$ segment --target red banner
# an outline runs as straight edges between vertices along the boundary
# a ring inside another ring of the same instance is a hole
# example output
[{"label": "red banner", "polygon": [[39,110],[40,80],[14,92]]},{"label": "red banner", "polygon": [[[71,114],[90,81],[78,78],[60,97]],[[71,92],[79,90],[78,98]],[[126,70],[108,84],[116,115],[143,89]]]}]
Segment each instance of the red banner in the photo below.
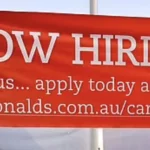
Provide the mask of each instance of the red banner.
[{"label": "red banner", "polygon": [[64,14],[34,13],[8,12],[0,12],[1,23],[0,24],[0,91],[0,126],[7,127],[150,127],[150,75],[149,43],[150,37],[150,19],[146,18],[113,17],[105,16],[76,15]]}]

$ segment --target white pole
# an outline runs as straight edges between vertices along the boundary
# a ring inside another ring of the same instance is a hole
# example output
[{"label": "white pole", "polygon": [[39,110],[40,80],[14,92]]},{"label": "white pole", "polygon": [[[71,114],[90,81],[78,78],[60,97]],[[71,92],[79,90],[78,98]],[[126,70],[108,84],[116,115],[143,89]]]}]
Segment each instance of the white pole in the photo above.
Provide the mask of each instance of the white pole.
[{"label": "white pole", "polygon": [[103,129],[101,128],[95,128],[97,129],[92,129],[91,132],[91,150],[104,150],[103,137]]},{"label": "white pole", "polygon": [[[92,129],[91,132],[91,150],[104,150],[103,137],[103,129],[101,128],[97,128],[99,129]],[[98,13],[98,0],[90,0],[90,14],[93,15],[97,15]]]},{"label": "white pole", "polygon": [[94,15],[98,14],[98,0],[90,0],[90,14],[93,14]]}]

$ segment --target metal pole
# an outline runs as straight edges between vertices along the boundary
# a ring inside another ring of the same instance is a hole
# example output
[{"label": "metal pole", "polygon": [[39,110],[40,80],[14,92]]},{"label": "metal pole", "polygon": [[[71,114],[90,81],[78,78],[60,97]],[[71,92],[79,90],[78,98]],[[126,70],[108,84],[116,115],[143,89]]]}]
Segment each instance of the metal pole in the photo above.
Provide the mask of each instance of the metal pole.
[{"label": "metal pole", "polygon": [[90,0],[90,14],[93,15],[99,14],[98,13],[98,0]]},{"label": "metal pole", "polygon": [[96,129],[92,129],[91,132],[91,150],[104,150],[103,137],[103,129],[102,128],[98,128]]},{"label": "metal pole", "polygon": [[[92,129],[91,132],[91,150],[104,150],[103,139],[103,129],[101,128],[97,128],[99,129]],[[98,0],[90,0],[90,14],[93,15],[97,15],[98,13]]]}]

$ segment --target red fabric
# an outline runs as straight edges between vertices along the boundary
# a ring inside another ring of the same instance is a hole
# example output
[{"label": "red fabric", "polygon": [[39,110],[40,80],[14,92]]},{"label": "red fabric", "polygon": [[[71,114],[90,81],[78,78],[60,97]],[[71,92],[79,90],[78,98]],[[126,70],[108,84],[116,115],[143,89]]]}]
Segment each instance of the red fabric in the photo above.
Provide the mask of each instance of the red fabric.
[{"label": "red fabric", "polygon": [[[58,14],[34,13],[8,12],[0,12],[0,29],[4,30],[10,34],[13,40],[14,48],[13,54],[8,61],[0,63],[0,77],[3,79],[13,78],[15,81],[15,87],[29,86],[31,90],[12,90],[0,89],[0,103],[7,102],[19,103],[23,102],[27,108],[26,98],[30,98],[33,103],[37,102],[37,98],[41,98],[43,103],[51,103],[55,109],[60,103],[69,104],[92,104],[95,110],[99,110],[99,104],[120,104],[121,107],[123,102],[126,99],[128,104],[149,104],[150,94],[140,92],[140,85],[142,81],[146,81],[150,83],[149,71],[150,71],[149,67],[134,66],[126,55],[123,59],[127,62],[127,66],[121,66],[91,65],[90,61],[94,58],[92,53],[83,52],[82,57],[84,64],[82,65],[75,65],[71,63],[75,58],[75,39],[70,36],[74,33],[80,33],[84,35],[82,42],[82,46],[87,47],[92,47],[92,39],[89,38],[90,34],[113,35],[129,35],[134,37],[138,43],[134,53],[137,60],[142,61],[143,59],[143,46],[140,37],[145,36],[150,34],[150,19],[101,16]],[[121,115],[113,115],[111,114],[107,116],[73,114],[69,116],[69,114],[64,115],[58,114],[59,115],[51,114],[20,114],[19,117],[16,113],[12,114],[5,114],[1,110],[0,121],[0,126],[7,127],[150,127],[150,122],[148,117],[144,117],[138,116],[134,117],[129,115],[126,111]],[[12,31],[24,31],[25,33],[23,39],[29,53],[32,47],[33,39],[29,34],[29,32],[41,32],[41,36],[40,38],[44,51],[46,52],[50,39],[47,34],[50,32],[56,32],[60,33],[60,37],[57,40],[52,53],[50,60],[47,64],[42,64],[39,55],[37,52],[32,63],[25,63],[16,39],[12,33]],[[73,79],[78,80],[82,80],[84,83],[82,88],[79,94],[75,96],[72,92],[67,90],[61,95],[57,95],[57,89],[50,95],[46,95],[44,91],[37,91],[35,88],[35,79],[52,80],[56,80],[61,79],[66,80],[69,84],[68,76],[72,76]],[[95,80],[109,81],[112,76],[118,81],[130,82],[135,81],[136,85],[133,92],[129,97],[125,96],[125,92],[110,92],[106,91],[102,92],[90,92],[88,82],[91,78]],[[0,55],[2,56],[5,54],[7,46],[4,37],[0,35]],[[117,50],[117,43],[114,39],[112,47],[112,60],[116,62],[118,53]],[[104,61],[105,59],[105,45],[103,40],[99,44],[100,59]],[[125,41],[123,46],[128,47],[129,45],[128,41]]]}]

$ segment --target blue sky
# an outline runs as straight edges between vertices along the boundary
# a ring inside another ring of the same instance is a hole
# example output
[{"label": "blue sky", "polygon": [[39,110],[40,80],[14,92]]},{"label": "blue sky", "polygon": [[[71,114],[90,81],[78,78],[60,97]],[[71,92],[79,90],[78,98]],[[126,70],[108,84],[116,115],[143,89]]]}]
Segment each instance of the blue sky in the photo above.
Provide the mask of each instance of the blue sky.
[{"label": "blue sky", "polygon": [[[54,12],[71,13],[88,14],[89,12],[89,0],[1,0],[0,6],[0,10],[4,10],[23,11],[37,11]],[[150,0],[98,0],[99,2],[99,14],[104,15],[110,15],[129,16],[135,16],[150,17]]]}]

